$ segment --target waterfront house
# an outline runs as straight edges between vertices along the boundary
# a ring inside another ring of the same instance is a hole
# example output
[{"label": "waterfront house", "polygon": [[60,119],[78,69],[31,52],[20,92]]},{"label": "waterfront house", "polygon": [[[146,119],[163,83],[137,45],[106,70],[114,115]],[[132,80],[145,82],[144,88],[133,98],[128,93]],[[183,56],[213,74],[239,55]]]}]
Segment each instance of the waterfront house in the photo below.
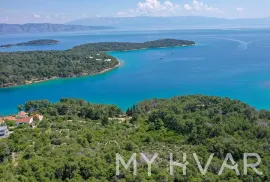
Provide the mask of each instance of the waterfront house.
[{"label": "waterfront house", "polygon": [[7,126],[6,126],[0,126],[0,137],[7,137],[8,135],[8,131],[9,133],[8,128]]},{"label": "waterfront house", "polygon": [[8,116],[3,119],[6,121],[16,121],[16,118],[13,116]]},{"label": "waterfront house", "polygon": [[23,117],[25,118],[20,118],[16,120],[16,124],[17,126],[21,124],[27,124],[31,126],[33,125],[33,117]]},{"label": "waterfront house", "polygon": [[16,118],[13,116],[9,116],[1,118],[0,119],[0,124],[4,123],[6,121],[16,121]]}]

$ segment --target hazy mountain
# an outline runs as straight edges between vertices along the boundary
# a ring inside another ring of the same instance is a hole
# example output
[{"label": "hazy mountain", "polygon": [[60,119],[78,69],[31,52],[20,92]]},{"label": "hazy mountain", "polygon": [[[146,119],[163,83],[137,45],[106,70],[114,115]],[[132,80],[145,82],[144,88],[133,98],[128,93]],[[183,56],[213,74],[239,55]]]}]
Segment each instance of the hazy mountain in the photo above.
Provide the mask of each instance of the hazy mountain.
[{"label": "hazy mountain", "polygon": [[156,29],[154,28],[163,29],[188,28],[207,28],[234,27],[242,28],[255,27],[265,27],[270,26],[270,18],[246,19],[227,19],[223,18],[205,17],[188,16],[162,17],[146,17],[140,16],[142,17],[96,17],[76,20],[68,23],[69,24],[85,25],[102,26],[111,26],[119,28],[123,28],[150,29]]},{"label": "hazy mountain", "polygon": [[22,24],[24,25],[16,24],[0,24],[0,33],[36,33],[45,32],[65,32],[82,31],[97,30],[110,29],[113,27],[99,26],[89,26],[75,25],[55,24],[44,23],[41,23],[37,24]]}]

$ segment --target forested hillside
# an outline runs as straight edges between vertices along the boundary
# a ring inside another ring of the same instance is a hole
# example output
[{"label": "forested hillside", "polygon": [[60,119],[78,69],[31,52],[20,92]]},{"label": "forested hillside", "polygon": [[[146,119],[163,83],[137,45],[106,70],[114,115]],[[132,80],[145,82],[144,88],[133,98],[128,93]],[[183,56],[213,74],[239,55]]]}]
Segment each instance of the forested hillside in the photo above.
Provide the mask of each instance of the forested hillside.
[{"label": "forested hillside", "polygon": [[[90,104],[82,100],[68,99],[62,99],[59,103],[53,104],[46,101],[32,101],[18,107],[28,112],[40,112],[45,115],[45,119],[37,124],[37,128],[31,129],[24,127],[18,128],[6,139],[0,140],[0,179],[4,181],[92,181],[132,181],[136,182],[149,181],[167,181],[182,182],[187,181],[196,182],[200,181],[211,182],[215,181],[248,182],[257,182],[270,181],[269,167],[270,153],[270,111],[257,111],[246,104],[239,101],[198,95],[177,97],[170,99],[155,99],[142,102],[128,109],[127,114],[133,117],[127,121],[116,119],[122,117],[122,112],[118,107],[111,105],[100,105]],[[143,153],[151,157],[155,152],[159,154],[157,161],[152,166],[152,177],[147,176],[147,166],[138,155],[138,175],[134,177],[132,168],[126,172],[122,166],[119,177],[115,172],[116,168],[115,163],[116,153],[121,154],[127,162],[133,153]],[[264,173],[260,177],[252,169],[248,170],[248,175],[243,175],[243,153],[258,153],[263,160],[257,169]],[[187,176],[182,175],[183,171],[180,167],[176,167],[174,177],[170,176],[169,169],[169,154],[173,152],[176,161],[182,162],[181,157],[183,152],[187,153],[187,159],[189,163],[187,167]],[[239,165],[240,176],[237,176],[234,170],[226,169],[221,176],[217,175],[225,158],[226,153],[231,153],[234,159]],[[205,176],[201,175],[192,156],[193,151],[199,156],[204,166],[211,153],[215,154],[213,159]]]},{"label": "forested hillside", "polygon": [[[93,52],[89,52],[63,51],[33,51],[29,52],[12,52],[0,53],[0,87],[25,84],[43,80],[50,79],[54,77],[58,77],[62,78],[96,74],[107,69],[112,68],[118,64],[118,61],[114,58],[105,53]],[[103,61],[107,59],[111,59],[111,61]]]}]

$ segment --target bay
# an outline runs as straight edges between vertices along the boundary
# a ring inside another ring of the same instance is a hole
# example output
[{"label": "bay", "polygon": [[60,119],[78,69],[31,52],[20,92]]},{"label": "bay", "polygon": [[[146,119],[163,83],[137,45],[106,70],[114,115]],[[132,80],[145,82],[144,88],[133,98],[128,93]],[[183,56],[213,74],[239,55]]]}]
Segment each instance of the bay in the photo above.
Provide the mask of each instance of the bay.
[{"label": "bay", "polygon": [[136,103],[145,99],[158,98],[166,98],[178,95],[201,94],[219,96],[242,100],[258,109],[270,109],[270,31],[266,29],[235,29],[233,30],[179,30],[157,31],[112,31],[90,32],[45,34],[30,34],[0,35],[0,44],[15,43],[44,38],[60,40],[62,42],[56,45],[42,46],[16,47],[0,49],[0,51],[21,51],[44,50],[64,50],[80,44],[91,42],[116,41],[118,42],[123,41],[141,42],[165,38],[188,39],[196,42],[196,46],[186,47],[141,50],[135,51],[113,52],[108,53],[122,61],[121,67],[106,73],[94,76],[66,79],[59,79],[30,85],[7,88],[0,89],[0,114],[4,115],[16,112],[16,106],[30,100],[48,99],[53,102],[57,102],[62,98],[80,98],[95,103],[116,104],[124,110]]}]

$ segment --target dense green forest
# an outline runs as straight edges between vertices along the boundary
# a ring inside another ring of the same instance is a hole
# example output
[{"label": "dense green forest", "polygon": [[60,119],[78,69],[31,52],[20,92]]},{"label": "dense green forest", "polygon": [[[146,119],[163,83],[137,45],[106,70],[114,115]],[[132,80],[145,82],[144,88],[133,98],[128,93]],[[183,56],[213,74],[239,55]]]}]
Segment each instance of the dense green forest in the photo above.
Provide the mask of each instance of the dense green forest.
[{"label": "dense green forest", "polygon": [[0,45],[0,47],[5,47],[20,46],[29,46],[44,45],[50,45],[59,43],[59,41],[51,39],[41,39],[37,40],[34,40],[26,42],[16,43],[18,44],[12,44]]},{"label": "dense green forest", "polygon": [[[126,114],[133,118],[125,122],[116,119],[122,116],[122,111],[114,105],[97,105],[88,103],[82,100],[68,99],[63,99],[58,103],[51,103],[47,101],[32,101],[18,107],[28,112],[40,112],[45,115],[45,119],[37,124],[36,128],[19,127],[6,139],[0,140],[0,180],[5,181],[72,181],[76,182],[83,181],[117,181],[122,182],[126,181],[133,182],[153,181],[192,182],[208,182],[227,181],[236,182],[240,181],[251,182],[257,182],[270,181],[270,143],[270,112],[265,110],[257,111],[246,104],[236,100],[231,100],[227,98],[211,97],[199,95],[176,97],[170,99],[155,99],[142,102],[135,105],[127,110]],[[133,153],[143,153],[151,156],[155,153],[159,154],[158,159],[152,166],[152,177],[147,176],[147,166],[138,155],[138,176],[132,176],[133,169],[125,170],[122,166],[120,175],[116,177],[116,153],[121,154],[127,162]],[[252,169],[248,169],[248,175],[243,175],[243,153],[258,153],[263,160],[258,168],[264,175],[257,175]],[[176,161],[182,162],[181,157],[183,152],[188,154],[187,159],[189,163],[186,176],[184,176],[181,167],[176,168],[174,177],[170,176],[169,169],[169,154],[174,153]],[[234,170],[226,169],[220,177],[217,174],[224,160],[226,153],[231,153],[234,159],[239,165],[240,176],[237,176]],[[205,176],[201,175],[192,156],[193,152],[197,153],[204,166],[211,153],[215,154],[213,159]]]},{"label": "dense green forest", "polygon": [[[97,54],[97,52],[78,52],[68,50],[70,51],[38,51],[24,52],[0,53],[0,87],[22,84],[26,84],[27,82],[43,80],[50,79],[54,77],[58,77],[62,78],[96,74],[107,69],[115,67],[119,63],[116,59],[111,56],[107,54],[102,52]],[[111,59],[111,61],[103,61],[107,59]]]},{"label": "dense green forest", "polygon": [[30,83],[37,81],[50,79],[56,77],[61,77],[61,78],[95,74],[118,65],[118,61],[113,57],[107,54],[105,51],[116,51],[137,49],[165,47],[187,45],[195,44],[191,41],[187,41],[170,39],[165,39],[163,40],[151,41],[143,43],[119,43],[115,42],[95,43],[87,44],[75,47],[69,50],[63,51],[41,51],[19,52],[4,52],[0,53],[0,87],[5,87]]},{"label": "dense green forest", "polygon": [[149,41],[142,43],[121,42],[110,42],[92,43],[86,44],[74,47],[73,50],[76,51],[114,51],[133,50],[139,49],[154,48],[169,47],[173,47],[187,45],[194,45],[195,43],[196,42],[186,40],[168,39],[160,39],[162,40]]}]

